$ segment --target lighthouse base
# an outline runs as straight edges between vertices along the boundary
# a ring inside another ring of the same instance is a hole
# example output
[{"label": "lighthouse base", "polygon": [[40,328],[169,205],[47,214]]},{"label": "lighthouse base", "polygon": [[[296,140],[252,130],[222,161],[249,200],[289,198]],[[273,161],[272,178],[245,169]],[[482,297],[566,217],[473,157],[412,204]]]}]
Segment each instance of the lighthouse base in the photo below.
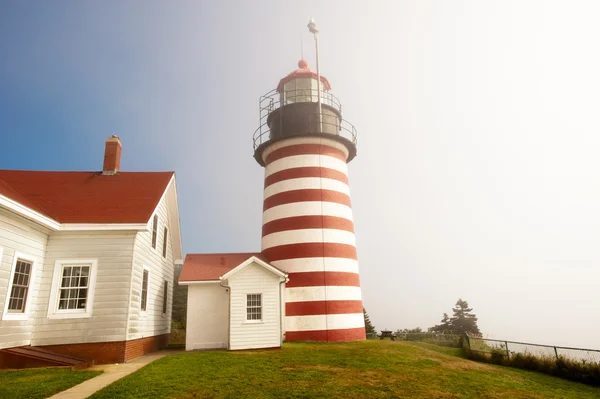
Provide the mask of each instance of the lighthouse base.
[{"label": "lighthouse base", "polygon": [[366,340],[365,328],[361,327],[357,328],[330,330],[294,331],[288,331],[285,335],[285,340],[288,342],[344,342]]}]

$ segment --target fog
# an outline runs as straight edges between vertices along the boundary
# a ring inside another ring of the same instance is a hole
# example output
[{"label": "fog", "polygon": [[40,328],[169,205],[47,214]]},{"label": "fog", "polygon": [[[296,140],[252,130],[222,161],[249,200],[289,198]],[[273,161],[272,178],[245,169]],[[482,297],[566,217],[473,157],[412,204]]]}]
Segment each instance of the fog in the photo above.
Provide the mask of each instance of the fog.
[{"label": "fog", "polygon": [[600,156],[599,118],[600,98],[599,3],[595,1],[411,1],[265,2],[140,2],[54,3],[4,2],[0,4],[0,135],[21,151],[3,151],[0,168],[96,170],[101,166],[104,139],[115,132],[123,141],[123,170],[176,170],[185,253],[260,250],[263,171],[252,157],[252,134],[258,125],[258,98],[275,87],[280,78],[293,70],[301,56],[301,39],[308,64],[315,67],[314,44],[305,24],[312,15],[320,30],[320,66],[343,105],[343,114],[358,130],[358,155],[349,168],[364,305],[377,329],[431,327],[462,297],[473,307],[485,337],[600,349]]}]

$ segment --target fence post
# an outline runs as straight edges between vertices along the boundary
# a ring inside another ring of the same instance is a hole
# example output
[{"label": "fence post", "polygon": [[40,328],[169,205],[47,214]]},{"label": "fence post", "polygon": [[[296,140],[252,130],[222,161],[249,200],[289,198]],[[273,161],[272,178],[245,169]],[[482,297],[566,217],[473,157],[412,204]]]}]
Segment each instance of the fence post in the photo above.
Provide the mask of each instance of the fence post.
[{"label": "fence post", "polygon": [[506,354],[509,361],[510,361],[510,354],[508,346],[508,341],[505,341],[506,349]]},{"label": "fence post", "polygon": [[559,356],[558,353],[557,348],[558,347],[554,346],[555,356],[556,354],[556,359],[559,360]]}]

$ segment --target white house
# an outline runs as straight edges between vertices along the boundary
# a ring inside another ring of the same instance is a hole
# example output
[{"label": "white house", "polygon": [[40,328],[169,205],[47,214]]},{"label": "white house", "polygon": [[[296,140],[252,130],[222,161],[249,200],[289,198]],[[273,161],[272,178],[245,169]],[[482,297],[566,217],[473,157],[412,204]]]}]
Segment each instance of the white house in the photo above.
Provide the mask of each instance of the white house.
[{"label": "white house", "polygon": [[167,345],[170,329],[174,265],[181,262],[182,252],[175,176],[173,172],[123,172],[119,171],[122,146],[118,137],[114,136],[106,141],[103,170],[96,172],[60,172],[0,170],[0,366],[9,367],[38,365],[51,358],[48,354],[59,354],[102,363],[126,361],[147,352]]},{"label": "white house", "polygon": [[260,253],[230,253],[226,254],[187,254],[179,280],[180,284],[188,286],[188,296],[186,342],[186,350],[205,349],[228,349],[232,350],[280,347],[283,339],[284,296],[287,277],[285,273],[266,262]]}]

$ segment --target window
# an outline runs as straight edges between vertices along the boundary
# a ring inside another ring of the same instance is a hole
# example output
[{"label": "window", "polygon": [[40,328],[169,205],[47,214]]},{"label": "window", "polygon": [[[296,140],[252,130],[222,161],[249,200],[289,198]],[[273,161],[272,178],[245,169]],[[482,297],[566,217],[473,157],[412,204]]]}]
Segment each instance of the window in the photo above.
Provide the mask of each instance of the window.
[{"label": "window", "polygon": [[149,271],[146,269],[144,269],[143,272],[142,286],[141,293],[141,311],[146,311],[147,307],[148,285],[149,275]]},{"label": "window", "polygon": [[167,309],[168,293],[168,282],[166,281],[164,281],[163,292],[163,306],[162,313],[165,314],[167,313]]},{"label": "window", "polygon": [[84,260],[70,259],[65,260],[56,260],[48,308],[48,318],[80,318],[91,317],[94,297],[95,282],[97,270],[97,260],[93,259]]},{"label": "window", "polygon": [[87,305],[87,300],[89,287],[90,265],[65,265],[62,269],[62,273],[59,298],[58,303],[58,311],[67,310],[85,310]]},{"label": "window", "polygon": [[247,294],[247,321],[258,321],[262,320],[262,294]]},{"label": "window", "polygon": [[26,306],[32,270],[32,262],[17,258],[13,275],[12,284],[7,311],[10,313],[25,313]]},{"label": "window", "polygon": [[[36,273],[34,260],[27,255],[19,252],[15,252],[10,273],[7,277],[8,283],[5,299],[3,309],[0,309],[2,320],[25,320],[29,319],[30,299],[31,292],[34,291],[33,283],[35,280],[35,273]],[[3,255],[3,249],[0,247],[0,263]]]},{"label": "window", "polygon": [[165,259],[166,257],[167,251],[168,235],[168,231],[167,227],[164,228],[163,241],[162,255]]},{"label": "window", "polygon": [[155,215],[153,219],[152,236],[152,248],[156,248],[157,237],[158,219],[158,215]]}]

